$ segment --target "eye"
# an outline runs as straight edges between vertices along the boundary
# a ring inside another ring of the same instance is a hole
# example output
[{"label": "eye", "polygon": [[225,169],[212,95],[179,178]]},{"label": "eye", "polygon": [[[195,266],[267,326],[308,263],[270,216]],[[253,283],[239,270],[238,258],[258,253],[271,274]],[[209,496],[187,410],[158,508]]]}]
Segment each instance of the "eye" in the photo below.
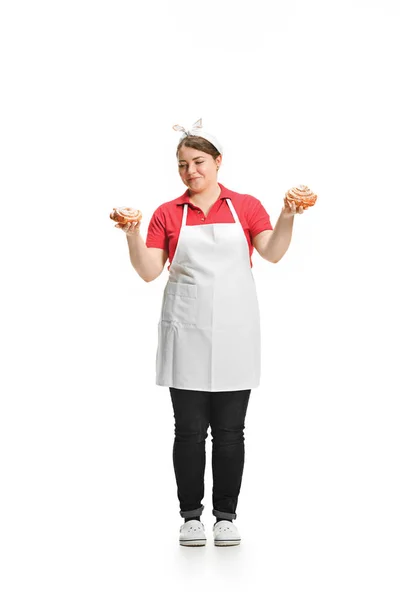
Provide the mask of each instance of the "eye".
[{"label": "eye", "polygon": [[204,161],[198,161],[194,164],[203,164]]}]

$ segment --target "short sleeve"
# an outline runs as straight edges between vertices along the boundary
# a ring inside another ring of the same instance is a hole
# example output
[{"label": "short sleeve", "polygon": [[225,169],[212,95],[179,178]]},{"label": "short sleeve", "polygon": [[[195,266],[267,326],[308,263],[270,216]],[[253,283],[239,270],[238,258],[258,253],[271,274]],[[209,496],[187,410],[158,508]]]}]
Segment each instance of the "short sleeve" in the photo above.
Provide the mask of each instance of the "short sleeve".
[{"label": "short sleeve", "polygon": [[165,215],[163,214],[162,207],[158,207],[152,216],[149,224],[147,233],[146,242],[146,247],[153,247],[162,249],[168,252],[168,239],[165,226]]},{"label": "short sleeve", "polygon": [[247,219],[250,233],[252,239],[261,232],[265,230],[273,230],[268,213],[260,201],[256,198],[247,194],[246,200],[248,205]]}]

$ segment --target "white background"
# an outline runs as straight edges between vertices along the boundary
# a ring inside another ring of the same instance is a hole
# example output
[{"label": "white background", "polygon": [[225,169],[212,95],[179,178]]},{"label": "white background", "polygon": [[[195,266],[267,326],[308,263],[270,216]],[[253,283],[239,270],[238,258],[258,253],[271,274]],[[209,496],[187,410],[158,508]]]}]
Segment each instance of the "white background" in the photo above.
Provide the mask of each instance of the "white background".
[{"label": "white background", "polygon": [[[0,17],[1,88],[1,131],[2,387],[0,434],[1,595],[4,600],[35,598],[53,599],[205,598],[242,598],[244,593],[272,599],[399,599],[399,351],[398,286],[399,124],[398,59],[400,47],[396,1],[276,2],[92,2],[88,0],[3,2]],[[169,390],[155,385],[157,325],[167,270],[150,285],[142,281],[130,264],[125,236],[108,217],[113,206],[130,205],[143,211],[142,237],[156,208],[184,192],[176,167],[177,123],[188,127],[199,118],[226,148],[218,180],[228,188],[259,197],[275,225],[286,189],[304,183],[319,195],[315,207],[295,217],[292,245],[279,264],[267,263],[254,251],[254,272],[261,310],[263,351],[261,386],[252,391],[246,421],[246,459],[236,521],[243,541],[237,548],[213,547],[211,441],[208,435],[203,522],[209,539],[206,548],[182,548],[178,543],[180,516],[172,459],[174,423]]]}]

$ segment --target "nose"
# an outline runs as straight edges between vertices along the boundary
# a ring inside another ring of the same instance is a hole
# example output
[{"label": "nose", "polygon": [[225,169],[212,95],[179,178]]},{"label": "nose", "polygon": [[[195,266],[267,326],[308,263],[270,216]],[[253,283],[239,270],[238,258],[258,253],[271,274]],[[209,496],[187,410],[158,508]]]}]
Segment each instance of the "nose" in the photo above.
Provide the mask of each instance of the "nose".
[{"label": "nose", "polygon": [[188,169],[188,175],[190,175],[196,172],[196,166],[193,162],[192,164],[189,164]]}]

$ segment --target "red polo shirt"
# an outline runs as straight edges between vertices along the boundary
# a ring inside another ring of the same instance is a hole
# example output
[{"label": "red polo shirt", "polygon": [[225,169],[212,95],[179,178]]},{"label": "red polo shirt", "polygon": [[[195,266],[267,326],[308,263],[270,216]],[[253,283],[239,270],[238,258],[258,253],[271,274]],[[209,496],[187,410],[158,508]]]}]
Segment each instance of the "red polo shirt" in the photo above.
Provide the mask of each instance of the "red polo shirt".
[{"label": "red polo shirt", "polygon": [[191,202],[188,190],[182,195],[176,199],[162,204],[154,212],[149,224],[146,241],[146,246],[167,250],[169,258],[169,270],[174,256],[182,223],[183,205],[188,202],[187,226],[215,223],[233,223],[234,219],[228,204],[225,199],[230,198],[243,228],[249,247],[250,266],[253,266],[251,258],[254,248],[252,240],[257,234],[265,230],[272,230],[269,215],[259,200],[252,196],[231,191],[219,183],[221,191],[220,196],[212,206],[206,218],[201,209]]}]

